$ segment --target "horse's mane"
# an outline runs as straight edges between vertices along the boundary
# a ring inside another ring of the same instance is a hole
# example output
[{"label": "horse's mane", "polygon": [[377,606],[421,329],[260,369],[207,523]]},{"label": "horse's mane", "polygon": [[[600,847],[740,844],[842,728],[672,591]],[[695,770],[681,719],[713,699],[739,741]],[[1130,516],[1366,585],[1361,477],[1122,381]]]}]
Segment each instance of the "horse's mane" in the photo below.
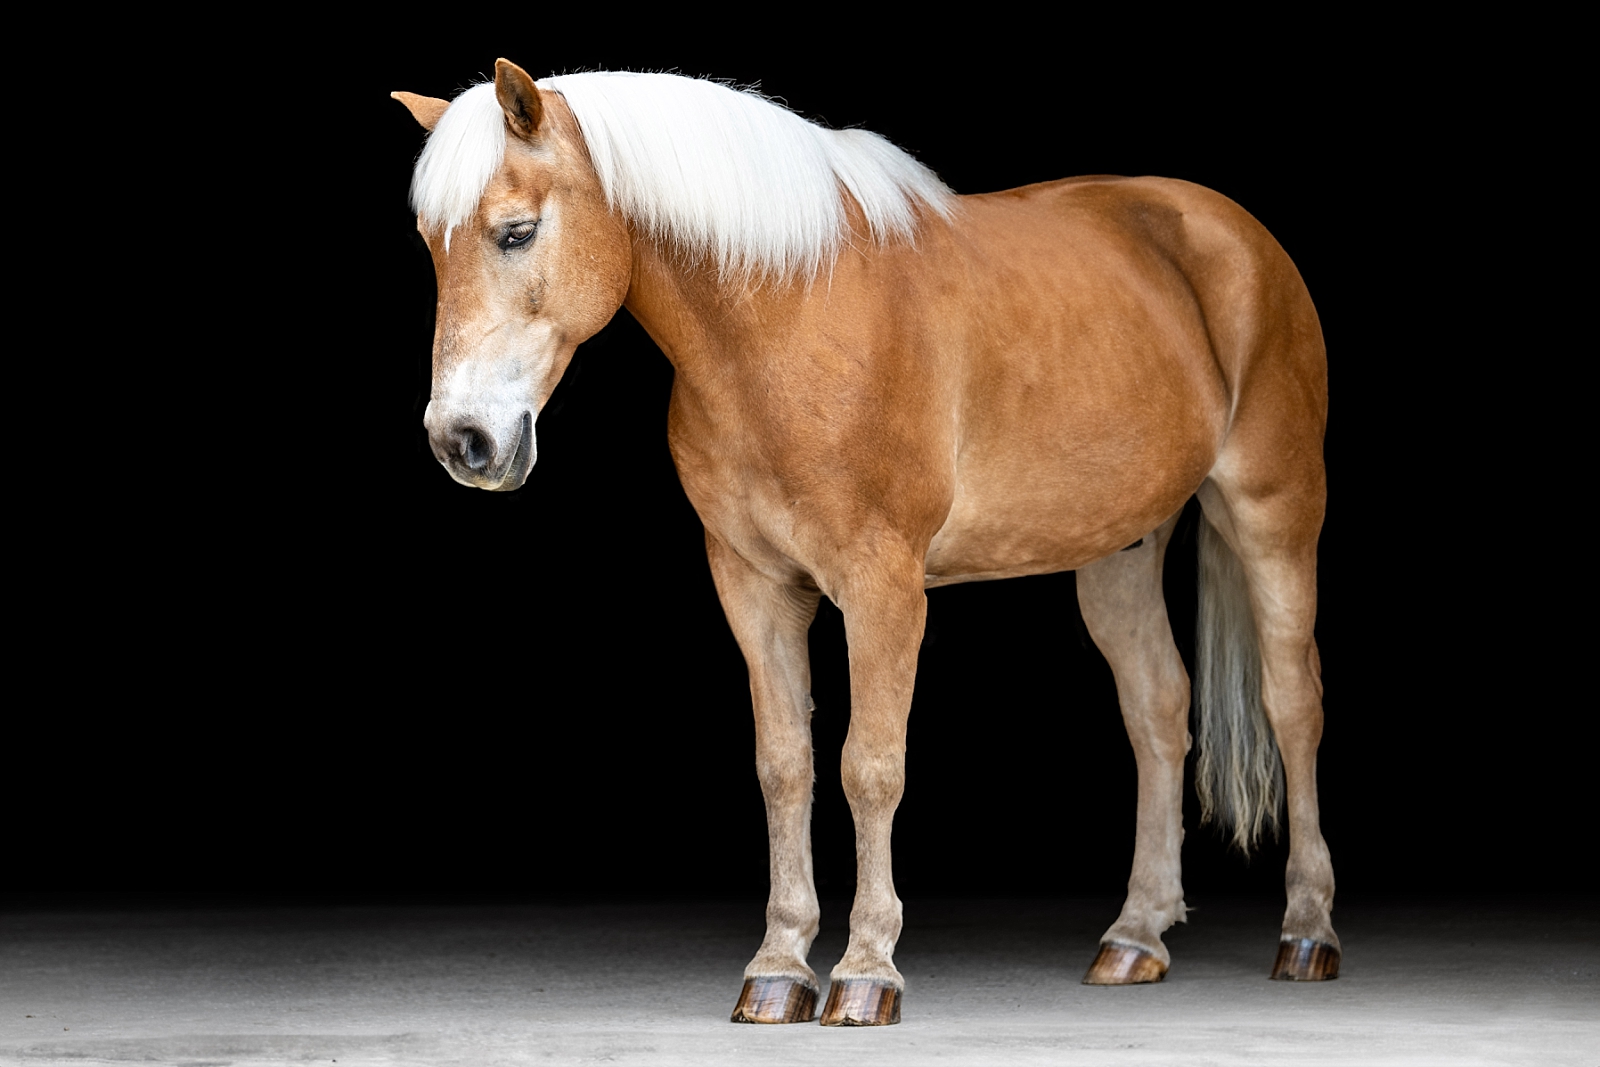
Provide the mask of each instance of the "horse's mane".
[{"label": "horse's mane", "polygon": [[[811,278],[832,262],[850,236],[845,191],[858,203],[873,238],[881,244],[914,236],[919,205],[948,218],[952,193],[931,171],[882,137],[864,130],[827,130],[752,92],[671,74],[592,72],[547,78],[538,85],[561,93],[576,118],[608,203],[655,239],[668,241],[692,255],[711,255],[724,276],[764,275],[779,280]],[[491,83],[461,92],[437,124],[416,164],[411,201],[426,225],[444,225],[446,235],[469,219],[503,159],[507,129]]]}]

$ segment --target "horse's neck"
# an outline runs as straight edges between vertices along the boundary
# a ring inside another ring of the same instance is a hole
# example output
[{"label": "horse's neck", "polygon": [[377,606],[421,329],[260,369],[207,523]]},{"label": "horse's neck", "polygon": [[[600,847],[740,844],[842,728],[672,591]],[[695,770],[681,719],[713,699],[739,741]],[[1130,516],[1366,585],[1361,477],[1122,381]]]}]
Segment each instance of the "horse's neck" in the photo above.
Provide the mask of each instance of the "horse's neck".
[{"label": "horse's neck", "polygon": [[762,341],[782,332],[782,320],[793,315],[807,295],[803,282],[782,286],[769,282],[720,279],[713,265],[689,263],[647,241],[636,241],[631,285],[624,305],[662,350],[686,385],[716,371],[716,364],[729,358],[759,359],[768,346]]},{"label": "horse's neck", "polygon": [[[624,304],[672,362],[680,380],[686,375],[695,380],[725,359],[736,358],[746,365],[766,359],[782,359],[793,355],[790,349],[819,297],[830,300],[847,291],[860,295],[884,286],[887,280],[926,273],[925,257],[906,254],[911,246],[897,246],[895,255],[878,246],[859,206],[847,196],[847,225],[852,234],[839,257],[813,280],[779,283],[758,274],[743,279],[722,279],[708,256],[692,262],[662,242],[645,237],[630,223],[633,246],[632,282]],[[949,233],[948,225],[930,213],[924,220],[918,243],[930,247],[936,235]]]}]

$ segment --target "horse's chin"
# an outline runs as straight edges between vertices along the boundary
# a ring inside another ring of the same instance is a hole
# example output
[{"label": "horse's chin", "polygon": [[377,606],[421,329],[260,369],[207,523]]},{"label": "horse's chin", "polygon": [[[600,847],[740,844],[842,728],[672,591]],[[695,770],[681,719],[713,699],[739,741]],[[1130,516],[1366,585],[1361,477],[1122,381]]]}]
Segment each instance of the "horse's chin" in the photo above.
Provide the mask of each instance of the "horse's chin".
[{"label": "horse's chin", "polygon": [[532,415],[530,411],[524,411],[520,426],[519,436],[513,455],[499,484],[491,487],[495,491],[515,491],[525,484],[534,462],[536,446]]}]

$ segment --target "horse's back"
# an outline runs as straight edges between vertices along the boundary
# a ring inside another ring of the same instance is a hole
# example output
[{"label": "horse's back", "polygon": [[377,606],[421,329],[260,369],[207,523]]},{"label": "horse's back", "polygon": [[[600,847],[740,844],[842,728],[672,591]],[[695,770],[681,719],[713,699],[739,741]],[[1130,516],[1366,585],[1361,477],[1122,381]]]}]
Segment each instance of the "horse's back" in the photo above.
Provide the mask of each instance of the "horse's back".
[{"label": "horse's back", "polygon": [[1013,255],[1022,247],[1029,249],[1028,264],[1040,279],[1084,278],[1129,281],[1136,275],[1165,279],[1170,290],[1188,290],[1192,298],[1188,306],[1176,300],[1173,311],[1201,317],[1218,368],[1231,388],[1249,371],[1246,361],[1257,354],[1271,329],[1317,330],[1316,343],[1277,356],[1320,362],[1323,357],[1315,312],[1297,269],[1271,233],[1241,206],[1214,190],[1182,180],[1150,177],[1085,176],[962,198],[970,247],[981,255]]},{"label": "horse's back", "polygon": [[965,327],[953,340],[963,377],[956,490],[949,517],[929,552],[929,573],[936,582],[1079,567],[1143,535],[1188,500],[1223,454],[1242,415],[1251,429],[1263,404],[1282,406],[1285,391],[1302,393],[1293,420],[1321,435],[1317,399],[1325,397],[1325,369],[1314,311],[1291,261],[1264,228],[1231,200],[1199,186],[1167,179],[1094,177],[1059,181],[962,199],[942,283],[945,293],[959,292]]}]

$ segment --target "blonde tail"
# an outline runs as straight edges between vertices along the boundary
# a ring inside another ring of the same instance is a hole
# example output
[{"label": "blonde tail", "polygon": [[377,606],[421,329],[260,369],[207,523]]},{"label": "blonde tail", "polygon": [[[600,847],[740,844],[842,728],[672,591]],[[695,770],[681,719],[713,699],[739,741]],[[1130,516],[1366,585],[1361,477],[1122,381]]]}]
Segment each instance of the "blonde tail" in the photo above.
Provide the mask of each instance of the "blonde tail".
[{"label": "blonde tail", "polygon": [[1267,829],[1276,839],[1285,791],[1281,756],[1263,707],[1260,650],[1242,564],[1220,534],[1202,518],[1199,534],[1199,611],[1196,636],[1196,683],[1194,688],[1197,726],[1196,784],[1204,823],[1215,820],[1239,850],[1247,856]]}]

